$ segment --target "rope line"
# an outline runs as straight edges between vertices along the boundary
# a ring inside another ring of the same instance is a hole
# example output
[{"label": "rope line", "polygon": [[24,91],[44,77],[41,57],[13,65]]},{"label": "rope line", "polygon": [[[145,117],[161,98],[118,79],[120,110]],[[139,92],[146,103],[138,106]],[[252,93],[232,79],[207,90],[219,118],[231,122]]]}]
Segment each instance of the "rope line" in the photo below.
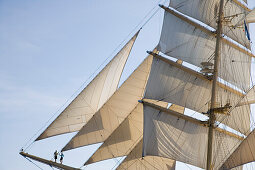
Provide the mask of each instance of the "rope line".
[{"label": "rope line", "polygon": [[[84,89],[85,84],[98,72],[99,72],[99,70],[109,59],[109,58],[113,56],[116,52],[129,38],[132,33],[133,35],[136,30],[140,27],[139,31],[140,30],[154,17],[159,10],[160,8],[157,6],[159,5],[155,5],[132,30],[124,39],[113,51],[97,68],[82,84],[71,96],[56,112],[52,115],[40,129],[30,138],[28,140],[23,146],[22,149],[25,151],[31,147],[34,143],[35,137],[41,132],[42,134],[42,130],[49,126],[50,125],[49,123],[60,111],[61,110],[74,98],[77,94],[81,92],[81,89]],[[165,0],[161,3],[164,3],[169,0]],[[157,4],[161,2],[163,0],[160,0]],[[158,8],[155,12],[154,10],[158,7]],[[30,141],[34,140],[33,141],[33,142]],[[147,20],[145,19],[148,18]]]},{"label": "rope line", "polygon": [[26,157],[23,157],[33,164],[38,168],[42,170],[44,170],[42,168],[31,160]]}]

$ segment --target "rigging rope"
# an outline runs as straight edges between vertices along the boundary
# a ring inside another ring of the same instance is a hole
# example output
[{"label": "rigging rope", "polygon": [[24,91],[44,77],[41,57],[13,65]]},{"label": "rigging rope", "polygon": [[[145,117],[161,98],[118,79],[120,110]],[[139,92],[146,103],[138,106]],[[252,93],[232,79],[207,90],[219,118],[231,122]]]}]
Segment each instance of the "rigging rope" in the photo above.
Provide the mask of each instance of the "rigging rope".
[{"label": "rigging rope", "polygon": [[[56,112],[52,115],[40,129],[23,145],[22,149],[25,151],[29,149],[34,143],[35,137],[37,137],[40,132],[46,127],[50,125],[49,123],[60,111],[61,110],[75,97],[81,90],[85,88],[85,84],[97,73],[98,73],[100,68],[106,63],[109,58],[113,56],[120,47],[129,39],[130,35],[134,34],[135,31],[139,28],[140,31],[155,15],[159,10],[158,4],[162,2],[160,1],[164,1],[161,3],[167,3],[165,2],[169,0],[159,0],[157,4],[157,5],[154,6],[132,30],[124,39],[113,51],[97,68],[82,84],[71,96]],[[158,8],[155,12],[154,10],[158,7]],[[33,142],[30,141],[34,140],[33,141]]]},{"label": "rigging rope", "polygon": [[[48,124],[49,122],[60,110],[61,109],[67,104],[75,94],[79,92],[82,87],[84,87],[85,83],[87,83],[88,80],[92,78],[92,77],[110,57],[111,56],[115,53],[115,52],[126,40],[132,33],[132,32],[138,28],[138,26],[142,24],[144,19],[148,17],[149,14],[147,14],[143,20],[132,30],[130,34],[128,34],[127,38],[123,41],[121,43],[112,53],[96,70],[82,85],[64,104],[64,105],[60,107],[60,109],[58,109],[56,113],[46,122]],[[158,8],[148,19],[142,26],[141,28],[146,25],[149,21],[159,10]],[[42,128],[30,139],[29,143],[39,132],[40,130],[41,132]],[[25,150],[29,148],[34,142],[27,146]],[[151,11],[152,11],[156,8],[154,7]],[[237,62],[242,62],[240,61],[234,61]],[[34,164],[31,160],[28,161],[32,162]],[[45,124],[44,128],[46,126]],[[27,145],[26,143],[25,147]],[[191,169],[190,166],[189,169]],[[37,166],[36,163],[35,165]],[[185,165],[188,167],[186,164]],[[39,168],[41,169],[40,166]]]},{"label": "rigging rope", "polygon": [[193,169],[185,163],[183,164],[185,165],[191,170]]},{"label": "rigging rope", "polygon": [[23,157],[33,164],[38,168],[42,170],[44,170],[42,168],[31,160],[26,157]]}]

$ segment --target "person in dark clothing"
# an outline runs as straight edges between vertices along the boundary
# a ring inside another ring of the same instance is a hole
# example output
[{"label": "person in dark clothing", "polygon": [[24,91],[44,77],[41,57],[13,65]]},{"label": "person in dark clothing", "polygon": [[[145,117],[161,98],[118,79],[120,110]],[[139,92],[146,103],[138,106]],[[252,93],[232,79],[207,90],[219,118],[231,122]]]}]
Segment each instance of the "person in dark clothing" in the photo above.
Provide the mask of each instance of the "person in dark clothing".
[{"label": "person in dark clothing", "polygon": [[56,162],[58,154],[57,149],[54,153],[54,157],[55,161]]},{"label": "person in dark clothing", "polygon": [[63,161],[64,155],[62,151],[59,155],[60,155],[60,162],[62,165]]}]

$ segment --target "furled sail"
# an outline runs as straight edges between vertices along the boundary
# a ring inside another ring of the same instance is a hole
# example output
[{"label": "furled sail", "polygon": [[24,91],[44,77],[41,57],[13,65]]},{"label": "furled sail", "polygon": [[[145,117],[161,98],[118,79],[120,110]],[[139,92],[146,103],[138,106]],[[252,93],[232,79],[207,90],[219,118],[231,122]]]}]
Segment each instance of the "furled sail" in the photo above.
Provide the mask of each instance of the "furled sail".
[{"label": "furled sail", "polygon": [[[207,143],[208,133],[208,128],[202,124],[200,124],[198,120],[189,121],[177,116],[172,115],[170,112],[165,112],[154,108],[150,106],[144,105],[144,125],[143,148],[143,156],[158,156],[175,160],[190,164],[202,168],[206,168]],[[219,131],[215,130],[214,134],[213,149],[213,165],[214,169],[218,169],[223,163],[227,156],[231,154],[231,150],[237,146],[241,141],[241,140],[235,137],[226,134]]]},{"label": "furled sail", "polygon": [[[215,51],[216,42],[215,35],[210,31],[203,27],[196,27],[190,23],[194,23],[186,17],[187,21],[184,20],[177,17],[176,13],[172,10],[165,11],[164,21],[158,50],[169,56],[177,58],[202,68],[201,62],[213,62],[214,55]],[[221,46],[221,56],[219,70],[219,77],[241,89],[245,91],[250,88],[250,76],[251,56],[245,52],[232,46],[224,41]]]},{"label": "furled sail", "polygon": [[36,140],[38,140],[57,135],[66,133],[73,132],[80,130],[85,123],[90,119],[112,95],[116,91],[123,69],[131,50],[134,43],[137,37],[139,32],[137,32],[131,39],[119,52],[105,67],[89,84],[65,109],[51,124]]},{"label": "furled sail", "polygon": [[[146,87],[145,98],[163,101],[179,105],[201,113],[205,113],[209,110],[211,95],[211,90],[212,82],[202,76],[198,73],[180,65],[177,66],[170,63],[176,63],[161,57],[156,54],[153,60],[151,71],[148,82]],[[244,134],[249,133],[250,125],[250,110],[247,105],[237,109],[233,109],[230,115],[218,115],[217,120],[224,123],[234,129]],[[218,85],[217,101],[220,108],[227,105],[234,106],[241,100],[241,96],[236,93],[234,93],[233,89]]]},{"label": "furled sail", "polygon": [[[140,102],[132,112],[120,125],[105,141],[101,147],[94,153],[86,163],[86,165],[89,164],[97,162],[103,160],[119,157],[128,155],[138,143],[142,139],[143,131],[143,106]],[[142,99],[145,101],[162,107],[167,108],[168,104],[168,103],[164,102],[145,99]],[[179,106],[173,105],[168,109],[174,110],[183,114],[184,110],[184,108]]]},{"label": "furled sail", "polygon": [[128,155],[124,160],[119,166],[117,169],[118,170],[132,170],[136,169],[143,170],[149,170],[153,169],[164,170],[175,170],[175,168],[176,162],[173,160],[161,157],[153,156],[147,156],[142,158],[142,139],[136,146]]},{"label": "furled sail", "polygon": [[230,169],[247,163],[255,161],[255,130],[253,130],[247,137],[229,157],[224,163],[222,167],[222,169]]},{"label": "furled sail", "polygon": [[141,99],[144,93],[145,85],[146,85],[151,66],[153,56],[148,56],[143,62],[131,75],[112,96],[101,108],[75,136],[71,140],[63,149],[64,151],[91,144],[105,141],[109,136],[124,120],[135,108],[138,102],[137,101]]},{"label": "furled sail", "polygon": [[[170,5],[172,7],[179,11],[200,21],[216,29],[219,10],[219,6],[220,0],[208,0],[204,1],[198,0],[171,0]],[[246,15],[247,15],[250,10],[233,1],[225,1],[223,9],[223,33],[232,39],[241,44],[246,48],[250,48],[250,43],[248,39],[247,40],[246,35],[242,28],[234,28],[235,25]]]}]

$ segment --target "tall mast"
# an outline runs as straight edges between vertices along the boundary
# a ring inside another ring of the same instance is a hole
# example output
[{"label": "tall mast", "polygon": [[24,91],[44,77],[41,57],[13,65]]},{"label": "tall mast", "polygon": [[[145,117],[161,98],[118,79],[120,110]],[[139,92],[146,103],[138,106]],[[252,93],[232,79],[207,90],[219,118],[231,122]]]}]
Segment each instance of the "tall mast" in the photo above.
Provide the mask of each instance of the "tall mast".
[{"label": "tall mast", "polygon": [[218,69],[220,58],[220,48],[222,29],[222,22],[223,6],[224,0],[220,0],[220,7],[219,12],[217,29],[216,46],[215,50],[214,67],[213,79],[212,88],[211,104],[209,114],[209,125],[208,140],[207,159],[207,170],[211,170],[212,168],[212,153],[213,135],[213,131],[215,120],[215,113],[214,109],[217,107],[216,104],[217,82],[218,76]]}]

